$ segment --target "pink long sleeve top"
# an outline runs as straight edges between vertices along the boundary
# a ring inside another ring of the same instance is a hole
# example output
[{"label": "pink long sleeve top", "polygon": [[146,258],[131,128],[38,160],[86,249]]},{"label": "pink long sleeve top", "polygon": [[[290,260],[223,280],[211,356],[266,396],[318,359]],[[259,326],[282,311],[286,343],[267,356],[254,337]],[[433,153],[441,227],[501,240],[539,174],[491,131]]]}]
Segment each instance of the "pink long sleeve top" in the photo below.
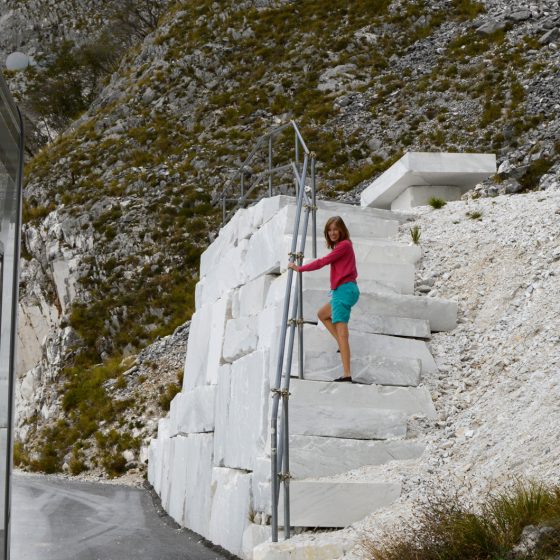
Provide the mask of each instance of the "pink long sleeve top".
[{"label": "pink long sleeve top", "polygon": [[343,240],[335,245],[332,251],[324,257],[315,260],[305,265],[301,266],[298,270],[302,272],[306,272],[320,269],[329,264],[331,265],[330,272],[330,284],[332,291],[341,285],[348,282],[355,282],[358,276],[354,251],[350,240]]}]

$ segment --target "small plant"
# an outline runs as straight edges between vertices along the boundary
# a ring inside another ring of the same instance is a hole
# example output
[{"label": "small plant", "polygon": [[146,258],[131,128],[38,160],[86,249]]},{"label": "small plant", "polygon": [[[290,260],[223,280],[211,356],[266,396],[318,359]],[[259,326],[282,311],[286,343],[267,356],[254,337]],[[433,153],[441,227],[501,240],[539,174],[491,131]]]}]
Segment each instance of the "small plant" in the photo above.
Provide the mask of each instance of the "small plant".
[{"label": "small plant", "polygon": [[560,550],[560,487],[547,487],[533,482],[518,482],[512,489],[489,495],[477,509],[456,496],[432,496],[425,505],[418,508],[413,519],[402,527],[399,535],[388,535],[381,540],[364,538],[362,542],[363,557],[367,560],[484,560],[513,558],[512,549],[519,543],[523,530],[530,525],[545,527],[544,536],[537,544],[533,555],[522,558],[537,560],[556,557]]},{"label": "small plant", "polygon": [[440,198],[436,197],[431,197],[428,201],[429,206],[430,206],[435,209],[440,209],[446,205],[446,201]]},{"label": "small plant", "polygon": [[420,240],[421,234],[421,230],[420,226],[417,224],[410,228],[410,233],[412,241],[415,245],[418,245]]},{"label": "small plant", "polygon": [[482,212],[478,211],[470,211],[466,213],[466,216],[474,220],[480,220],[482,217]]}]

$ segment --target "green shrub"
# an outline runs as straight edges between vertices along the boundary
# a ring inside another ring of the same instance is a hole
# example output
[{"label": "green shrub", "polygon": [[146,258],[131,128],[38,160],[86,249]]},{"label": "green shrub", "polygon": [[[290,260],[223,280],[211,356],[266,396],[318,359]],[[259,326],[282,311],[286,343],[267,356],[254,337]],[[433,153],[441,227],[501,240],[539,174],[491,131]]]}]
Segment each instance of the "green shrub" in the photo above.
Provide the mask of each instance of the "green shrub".
[{"label": "green shrub", "polygon": [[537,190],[540,179],[553,165],[553,161],[547,158],[541,158],[532,162],[524,175],[518,180],[524,190]]},{"label": "green shrub", "polygon": [[445,206],[447,202],[443,199],[436,197],[431,197],[428,201],[428,205],[435,209],[439,209]]},{"label": "green shrub", "polygon": [[482,212],[478,211],[470,211],[466,213],[466,216],[474,220],[480,220],[482,217]]},{"label": "green shrub", "polygon": [[476,510],[456,496],[432,496],[426,505],[417,508],[414,521],[400,525],[399,535],[389,534],[380,539],[363,538],[362,547],[365,560],[500,560],[510,558],[513,547],[518,543],[524,528],[530,525],[550,527],[550,532],[538,544],[538,551],[523,560],[545,560],[560,553],[560,486],[547,487],[537,483],[519,483],[513,489],[495,494],[490,494]]}]

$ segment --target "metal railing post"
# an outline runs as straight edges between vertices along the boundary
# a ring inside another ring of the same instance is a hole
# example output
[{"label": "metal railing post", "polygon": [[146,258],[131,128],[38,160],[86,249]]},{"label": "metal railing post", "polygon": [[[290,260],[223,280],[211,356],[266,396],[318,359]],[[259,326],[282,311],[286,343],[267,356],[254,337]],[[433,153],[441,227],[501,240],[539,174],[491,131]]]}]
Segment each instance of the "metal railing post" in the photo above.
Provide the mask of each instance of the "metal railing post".
[{"label": "metal railing post", "polygon": [[317,212],[316,195],[316,181],[315,164],[316,162],[315,153],[311,152],[311,182],[312,196],[311,201],[312,207],[312,254],[313,258],[317,258],[317,237],[316,233],[317,227],[317,223],[316,217]]},{"label": "metal railing post", "polygon": [[[278,465],[278,455],[282,458],[282,450],[278,454],[278,440],[277,427],[279,400],[279,389],[282,383],[282,374],[288,321],[288,317],[292,283],[293,270],[288,268],[288,275],[285,294],[283,314],[276,373],[274,383],[272,390],[273,394],[273,403],[271,419],[271,474],[272,496],[272,542],[277,542],[278,538]],[[297,205],[291,247],[290,262],[294,262],[294,257],[296,249],[300,223],[301,211],[303,204],[303,189],[300,189],[300,195],[297,200]],[[291,350],[289,346],[289,358],[291,361]],[[290,345],[293,347],[293,338]]]},{"label": "metal railing post", "polygon": [[272,161],[273,163],[272,154],[272,134],[269,138],[269,151],[268,155],[269,175],[269,181],[268,194],[270,198],[272,195]]},{"label": "metal railing post", "polygon": [[[289,261],[302,265],[306,243],[310,212],[313,224],[313,256],[316,257],[316,198],[315,153],[310,153],[296,123],[291,121],[261,137],[245,160],[223,189],[221,202],[222,206],[223,224],[239,208],[258,200],[252,193],[264,188],[264,179],[268,174],[267,196],[274,195],[273,176],[279,175],[281,183],[285,184],[285,172],[291,168],[295,175],[296,208]],[[271,440],[272,542],[278,542],[280,484],[283,483],[284,511],[284,530],[286,539],[291,536],[290,517],[289,394],[291,372],[297,325],[298,349],[298,377],[304,378],[303,279],[301,272],[297,274],[297,282],[294,294],[293,269],[288,269],[275,375],[272,385]],[[273,166],[273,139],[290,127],[294,130],[294,152],[295,160],[286,165]],[[260,158],[268,156],[268,162],[258,159],[265,170],[252,172],[246,176],[250,180],[245,185],[246,171],[258,153]],[[306,191],[306,181],[309,173],[311,184],[311,198]],[[241,196],[235,197],[238,177],[240,181]],[[305,213],[302,229],[300,226],[304,205]],[[228,201],[235,204],[228,212]],[[228,200],[227,195],[230,190],[232,194]],[[277,418],[280,411],[283,418]]]}]

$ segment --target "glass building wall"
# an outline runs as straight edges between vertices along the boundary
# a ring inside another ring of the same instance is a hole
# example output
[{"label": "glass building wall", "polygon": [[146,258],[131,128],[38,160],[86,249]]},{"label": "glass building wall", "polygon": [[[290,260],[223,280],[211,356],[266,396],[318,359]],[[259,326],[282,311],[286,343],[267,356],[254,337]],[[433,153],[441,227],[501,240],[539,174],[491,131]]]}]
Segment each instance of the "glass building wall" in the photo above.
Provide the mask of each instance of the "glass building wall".
[{"label": "glass building wall", "polygon": [[10,524],[10,498],[12,459],[12,433],[14,409],[15,355],[17,319],[21,217],[21,193],[23,150],[23,129],[20,113],[11,96],[5,81],[0,73],[0,312],[1,319],[0,326],[0,560],[7,560],[9,556]]}]

